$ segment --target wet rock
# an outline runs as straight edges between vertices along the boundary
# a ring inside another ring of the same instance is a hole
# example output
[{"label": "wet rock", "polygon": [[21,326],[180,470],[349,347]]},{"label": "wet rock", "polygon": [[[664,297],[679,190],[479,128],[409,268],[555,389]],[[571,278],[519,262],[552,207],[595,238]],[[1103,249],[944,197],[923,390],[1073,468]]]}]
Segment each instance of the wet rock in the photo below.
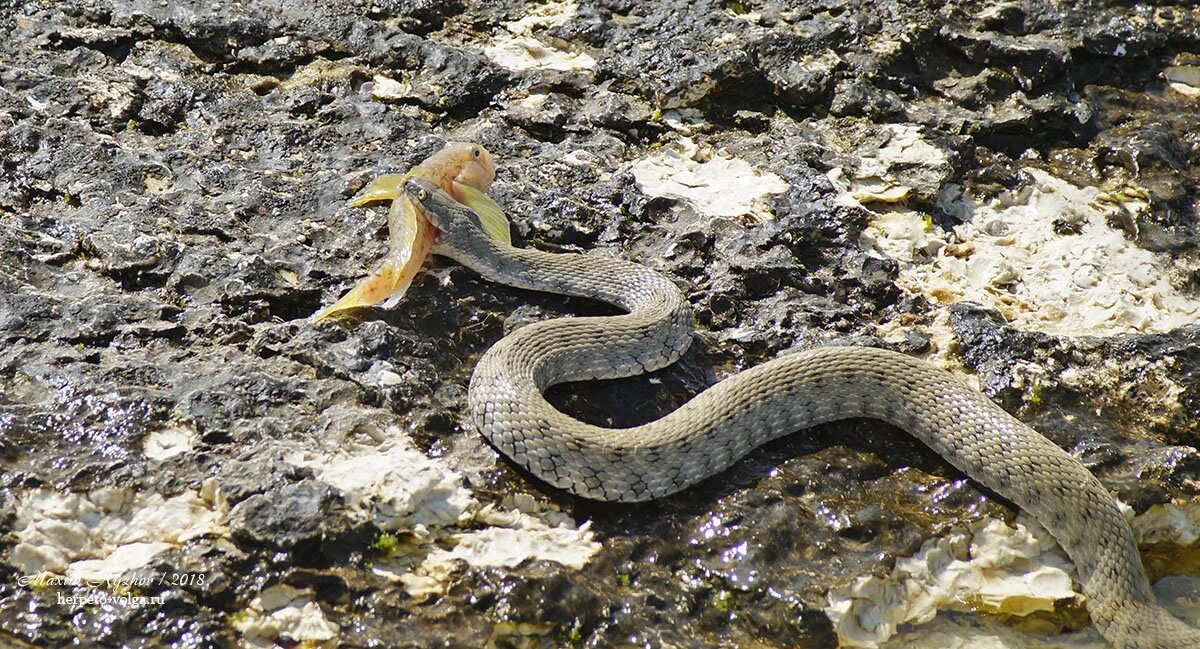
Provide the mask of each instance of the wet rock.
[{"label": "wet rock", "polygon": [[[879,89],[872,85],[851,80],[839,83],[830,104],[830,112],[840,117],[864,117],[877,121],[883,121],[904,111],[903,105],[899,97],[892,91]],[[963,99],[975,96],[977,90],[972,87]]]},{"label": "wet rock", "polygon": [[627,130],[634,127],[645,128],[652,117],[652,113],[644,100],[636,96],[613,92],[601,92],[593,95],[579,110],[579,117],[588,124],[620,130]]},{"label": "wet rock", "polygon": [[1007,327],[1002,317],[995,313],[968,303],[961,303],[951,307],[951,324],[959,341],[964,358],[982,377],[981,383],[984,390],[992,399],[1007,400],[1012,405],[1018,397],[1018,393],[1012,383],[1014,379],[1009,370],[1017,361],[1035,359],[1038,346],[1051,343],[1049,337],[1015,331]]},{"label": "wet rock", "polygon": [[127,229],[123,232],[106,231],[83,237],[81,245],[83,253],[96,257],[100,270],[130,289],[161,284],[170,273],[174,260],[179,251],[177,245],[172,242]]},{"label": "wet rock", "polygon": [[759,42],[756,49],[757,63],[763,71],[764,76],[781,98],[781,104],[788,109],[797,109],[823,100],[831,84],[834,70],[830,64],[807,55],[811,54],[811,39],[792,37],[769,37]]},{"label": "wet rock", "polygon": [[311,472],[288,463],[283,459],[282,454],[255,454],[247,458],[231,461],[223,465],[218,479],[221,492],[231,505],[237,505],[251,496],[265,494],[275,489],[280,489],[304,478],[310,476]]},{"label": "wet rock", "polygon": [[288,550],[319,543],[340,527],[337,515],[339,507],[338,499],[328,487],[310,480],[303,480],[297,483],[285,485],[248,497],[231,510],[229,523],[235,538]]},{"label": "wet rock", "polygon": [[[560,1],[464,3],[459,0],[220,3],[16,2],[0,20],[0,293],[0,536],[12,536],[20,500],[40,488],[85,495],[116,483],[136,494],[198,494],[232,506],[223,531],[177,540],[142,571],[205,573],[209,587],[163,589],[164,605],[133,610],[59,606],[55,591],[20,587],[6,548],[0,555],[0,622],[14,643],[201,646],[296,641],[302,621],[353,646],[421,646],[434,636],[453,646],[834,646],[840,642],[827,596],[865,576],[882,579],[919,549],[1013,519],[1013,512],[902,431],[869,421],[841,422],[801,432],[760,449],[722,475],[660,502],[631,505],[585,503],[533,480],[487,446],[465,418],[466,387],[477,357],[514,327],[552,317],[614,314],[608,306],[500,287],[448,260],[431,261],[396,309],[364,308],[342,323],[309,320],[378,264],[388,248],[385,210],[344,205],[374,174],[405,171],[450,139],[482,142],[500,163],[492,195],[511,217],[517,244],[552,251],[588,251],[636,260],[672,277],[691,302],[700,330],[682,361],[645,377],[554,386],[547,397],[562,410],[602,426],[630,426],[661,417],[724,376],[782,354],[825,344],[877,344],[951,366],[1082,461],[1137,513],[1196,497],[1200,348],[1195,327],[1039,333],[1021,319],[1020,269],[994,269],[984,257],[1018,233],[1014,219],[973,223],[982,205],[1022,209],[1049,175],[1091,189],[1112,225],[1095,222],[1121,252],[1152,253],[1171,272],[1122,274],[1190,305],[1200,281],[1197,263],[1195,99],[1160,74],[1193,65],[1199,41],[1195,12],[1184,6],[1048,2],[853,3]],[[401,580],[466,536],[485,537],[488,516],[515,511],[589,526],[600,548],[581,569],[536,557],[506,568],[450,561],[413,591]],[[346,468],[399,458],[425,471],[428,503],[449,491],[455,506],[419,525],[404,520],[404,499]],[[997,270],[984,307],[907,283],[912,268],[958,268],[966,275]],[[1083,251],[1096,237],[1077,207],[1028,221]],[[1155,535],[1152,569],[1166,576],[1191,555]],[[904,246],[877,248],[889,223]],[[975,628],[997,624],[991,616],[959,614]],[[1004,628],[1030,646],[1045,643],[1015,626]],[[1154,298],[1129,307],[1138,320]],[[902,630],[891,646],[916,646]],[[1104,277],[1080,270],[1082,285]]]},{"label": "wet rock", "polygon": [[[556,133],[565,125],[570,115],[574,114],[579,110],[572,99],[556,93],[550,94],[533,94],[522,100],[514,102],[512,106],[507,112],[506,118],[512,123],[533,133]],[[621,107],[609,107],[610,114]]]},{"label": "wet rock", "polygon": [[1088,52],[1114,57],[1140,57],[1149,55],[1166,46],[1169,36],[1161,31],[1147,15],[1132,11],[1120,12],[1115,15],[1098,16],[1088,24],[1082,35],[1082,45]]},{"label": "wet rock", "polygon": [[465,5],[459,0],[420,0],[416,2],[398,2],[389,0],[384,2],[377,2],[372,5],[372,13],[382,18],[397,20],[402,29],[411,33],[423,35],[442,28],[447,20],[460,13]]},{"label": "wet rock", "polygon": [[956,48],[969,60],[981,65],[1009,69],[1019,87],[1026,92],[1034,91],[1062,76],[1070,64],[1070,53],[1065,43],[1049,39],[1044,40],[1028,37],[1016,38],[1000,36],[994,33],[978,33],[959,31],[947,26],[941,34],[947,43]]},{"label": "wet rock", "polygon": [[428,41],[422,43],[414,54],[421,66],[411,76],[412,96],[420,105],[433,110],[448,111],[461,115],[466,115],[480,110],[489,104],[493,95],[507,83],[508,76],[485,57],[469,49],[447,46]]}]

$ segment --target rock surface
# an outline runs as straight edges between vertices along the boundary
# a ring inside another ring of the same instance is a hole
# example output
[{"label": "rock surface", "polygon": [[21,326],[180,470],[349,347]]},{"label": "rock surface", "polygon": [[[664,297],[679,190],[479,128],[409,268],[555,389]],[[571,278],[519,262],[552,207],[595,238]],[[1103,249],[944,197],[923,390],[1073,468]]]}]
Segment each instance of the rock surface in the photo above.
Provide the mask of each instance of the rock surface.
[{"label": "rock surface", "polygon": [[[1087,619],[1071,566],[1040,530],[1014,525],[1016,513],[896,428],[855,420],[803,432],[759,450],[721,476],[662,501],[635,506],[583,502],[538,483],[499,458],[462,419],[473,360],[507,331],[540,318],[608,312],[604,306],[494,286],[446,260],[433,260],[398,309],[367,309],[349,324],[310,321],[378,262],[387,243],[383,210],[351,210],[345,202],[374,175],[409,168],[449,140],[480,141],[500,162],[493,195],[512,217],[517,244],[551,250],[595,250],[644,262],[685,286],[700,328],[683,361],[645,378],[555,387],[550,398],[566,411],[591,422],[623,427],[659,417],[721,377],[791,350],[832,343],[884,345],[970,375],[987,394],[1081,459],[1128,506],[1161,598],[1179,615],[1197,620],[1200,521],[1200,263],[1197,188],[1200,183],[1200,10],[1188,2],[773,2],[275,0],[187,2],[16,1],[0,9],[0,485],[0,644],[7,646],[395,646],[696,647],[968,646],[1104,646]],[[100,605],[63,597],[126,596]],[[920,598],[896,584],[925,583]],[[992,576],[959,591],[980,569]]]}]

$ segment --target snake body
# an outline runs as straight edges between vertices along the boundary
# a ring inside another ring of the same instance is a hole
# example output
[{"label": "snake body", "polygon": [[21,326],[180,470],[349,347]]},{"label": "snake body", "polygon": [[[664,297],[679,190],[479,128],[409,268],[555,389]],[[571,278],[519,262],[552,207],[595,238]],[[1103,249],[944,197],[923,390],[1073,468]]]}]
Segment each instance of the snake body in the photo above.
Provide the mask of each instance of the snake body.
[{"label": "snake body", "polygon": [[593,255],[549,253],[511,247],[483,234],[477,217],[429,183],[414,181],[406,188],[441,232],[433,252],[452,258],[493,281],[520,288],[598,299],[623,309],[627,315],[554,319],[524,326],[500,340],[484,354],[471,378],[468,399],[474,423],[493,446],[543,481],[580,496],[604,501],[641,502],[676,492],[720,472],[763,443],[813,425],[848,418],[875,418],[908,430],[968,476],[1032,514],[1058,540],[1076,566],[1092,621],[1114,647],[1169,649],[1200,647],[1200,631],[1171,616],[1154,598],[1130,528],[1112,496],[1082,464],[953,375],[897,352],[867,347],[826,347],[786,355],[722,380],[664,418],[636,427],[616,430],[587,424],[559,412],[542,395],[547,388],[560,382],[633,376],[665,367],[681,357],[692,339],[692,315],[686,299],[671,280],[640,264]]}]

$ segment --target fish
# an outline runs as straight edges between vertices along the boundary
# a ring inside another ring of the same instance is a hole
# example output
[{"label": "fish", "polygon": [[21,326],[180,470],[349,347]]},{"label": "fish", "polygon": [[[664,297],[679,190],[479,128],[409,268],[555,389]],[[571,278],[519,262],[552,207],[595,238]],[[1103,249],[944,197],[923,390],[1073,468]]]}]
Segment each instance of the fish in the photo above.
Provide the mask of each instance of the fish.
[{"label": "fish", "polygon": [[404,183],[411,178],[421,178],[436,184],[456,200],[477,213],[485,231],[493,238],[511,245],[510,224],[502,209],[486,194],[495,179],[495,166],[490,153],[482,145],[466,142],[448,142],[444,147],[404,174],[384,174],[374,179],[348,204],[353,207],[362,207],[377,202],[392,201],[388,214],[389,246],[383,263],[336,302],[316,316],[317,321],[343,315],[348,309],[377,305],[390,309],[399,303],[422,266],[438,234],[437,228],[428,220],[419,204],[409,198],[403,191]]}]

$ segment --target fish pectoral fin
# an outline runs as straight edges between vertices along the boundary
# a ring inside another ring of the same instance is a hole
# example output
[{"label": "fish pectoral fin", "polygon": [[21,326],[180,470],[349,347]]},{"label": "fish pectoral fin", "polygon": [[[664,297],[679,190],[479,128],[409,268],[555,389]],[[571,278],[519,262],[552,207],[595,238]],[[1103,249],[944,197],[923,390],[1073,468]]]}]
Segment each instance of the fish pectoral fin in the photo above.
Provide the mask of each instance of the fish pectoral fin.
[{"label": "fish pectoral fin", "polygon": [[402,191],[403,183],[407,180],[408,174],[384,174],[375,178],[350,201],[349,205],[353,207],[360,207],[375,202],[394,200]]},{"label": "fish pectoral fin", "polygon": [[389,245],[388,256],[396,261],[398,265],[403,266],[413,254],[414,246],[419,236],[426,227],[428,222],[421,214],[417,206],[408,195],[400,195],[392,204],[388,213]]},{"label": "fish pectoral fin", "polygon": [[503,211],[498,204],[485,194],[477,189],[466,184],[454,182],[455,195],[460,198],[462,203],[476,213],[483,229],[491,236],[498,241],[511,245],[510,223]]}]

